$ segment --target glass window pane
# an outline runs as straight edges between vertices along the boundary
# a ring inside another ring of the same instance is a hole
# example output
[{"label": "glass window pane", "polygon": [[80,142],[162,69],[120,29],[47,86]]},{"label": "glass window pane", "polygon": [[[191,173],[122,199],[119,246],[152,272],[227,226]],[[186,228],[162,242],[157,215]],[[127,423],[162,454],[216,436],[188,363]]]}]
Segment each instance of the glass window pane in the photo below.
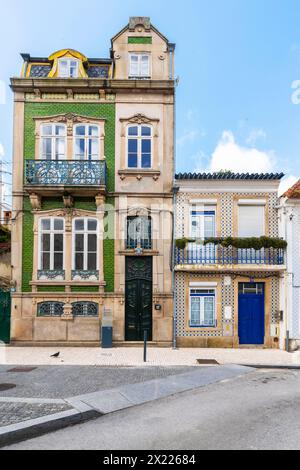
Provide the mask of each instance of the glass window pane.
[{"label": "glass window pane", "polygon": [[63,234],[54,234],[54,251],[57,252],[62,252],[63,250]]},{"label": "glass window pane", "polygon": [[204,300],[204,325],[207,326],[213,326],[214,324],[214,298],[212,297],[205,297]]},{"label": "glass window pane", "polygon": [[88,220],[88,230],[91,231],[96,231],[97,229],[97,221],[95,220]]},{"label": "glass window pane", "polygon": [[42,253],[42,264],[41,269],[44,270],[50,270],[50,253]]},{"label": "glass window pane", "polygon": [[142,142],[142,153],[151,153],[151,140],[149,139],[143,139]]},{"label": "glass window pane", "polygon": [[84,257],[83,259],[83,253],[76,253],[75,256],[75,270],[83,270],[84,268],[83,261]]},{"label": "glass window pane", "polygon": [[56,159],[61,159],[65,157],[65,139],[59,138],[57,139],[56,140]]},{"label": "glass window pane", "polygon": [[97,266],[96,259],[96,253],[89,253],[88,256],[88,264],[87,269],[90,270],[96,270]]},{"label": "glass window pane", "polygon": [[54,230],[59,230],[63,231],[64,229],[64,220],[60,219],[55,219],[54,222]]},{"label": "glass window pane", "polygon": [[79,219],[75,221],[75,230],[80,230],[80,231],[84,230],[84,219]]},{"label": "glass window pane", "polygon": [[88,251],[91,252],[96,252],[97,250],[97,238],[96,234],[89,234],[88,237]]},{"label": "glass window pane", "polygon": [[78,252],[83,252],[84,250],[84,235],[82,234],[76,234],[75,239],[75,251]]},{"label": "glass window pane", "polygon": [[138,140],[136,139],[129,139],[128,142],[128,152],[131,153],[137,153],[138,144]]},{"label": "glass window pane", "polygon": [[41,246],[42,251],[50,251],[50,234],[43,234],[42,237],[42,248]]},{"label": "glass window pane", "polygon": [[98,137],[98,126],[89,126],[89,134],[90,136],[94,136]]},{"label": "glass window pane", "polygon": [[85,134],[85,126],[77,126],[76,129],[76,135],[84,136]]},{"label": "glass window pane", "polygon": [[90,159],[97,158],[99,154],[99,150],[98,141],[99,140],[91,139],[89,141],[89,157]]},{"label": "glass window pane", "polygon": [[147,126],[142,126],[142,133],[141,131],[142,136],[151,136],[151,127]]},{"label": "glass window pane", "polygon": [[134,77],[138,76],[139,74],[139,57],[136,55],[131,55],[130,66],[130,75]]},{"label": "glass window pane", "polygon": [[52,125],[45,125],[43,126],[42,127],[42,135],[47,136],[51,136],[52,134]]},{"label": "glass window pane", "polygon": [[65,134],[65,126],[61,125],[56,125],[55,128],[55,132],[57,136],[64,136]]},{"label": "glass window pane", "polygon": [[80,159],[84,159],[85,153],[85,140],[83,139],[76,139],[75,144],[75,153],[76,157],[79,157]]},{"label": "glass window pane", "polygon": [[149,154],[143,154],[142,157],[142,168],[151,168],[151,155]]},{"label": "glass window pane", "polygon": [[43,219],[41,223],[42,230],[50,230],[50,219]]},{"label": "glass window pane", "polygon": [[128,157],[128,167],[131,168],[137,168],[137,154],[129,154]]},{"label": "glass window pane", "polygon": [[128,135],[131,136],[137,136],[138,134],[138,127],[136,126],[130,126],[128,129]]},{"label": "glass window pane", "polygon": [[62,270],[63,268],[63,254],[61,253],[55,253],[54,256],[54,262],[53,269],[56,270]]},{"label": "glass window pane", "polygon": [[42,148],[43,158],[50,159],[52,158],[52,139],[50,138],[43,138],[42,143]]},{"label": "glass window pane", "polygon": [[141,58],[141,76],[145,76],[146,77],[150,75],[149,68],[149,56],[145,55],[144,54]]}]

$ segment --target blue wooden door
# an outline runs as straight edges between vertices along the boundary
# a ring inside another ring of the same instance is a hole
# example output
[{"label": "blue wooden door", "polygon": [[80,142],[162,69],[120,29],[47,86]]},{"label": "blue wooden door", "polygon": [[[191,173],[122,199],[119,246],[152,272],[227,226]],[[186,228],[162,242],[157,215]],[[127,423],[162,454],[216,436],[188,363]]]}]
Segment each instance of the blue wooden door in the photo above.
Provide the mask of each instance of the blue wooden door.
[{"label": "blue wooden door", "polygon": [[249,293],[239,293],[239,301],[238,308],[239,322],[238,326],[239,342],[242,346],[243,344],[256,345],[260,345],[264,344],[265,330],[265,318],[264,295],[264,290],[258,290],[257,293],[253,292]]}]

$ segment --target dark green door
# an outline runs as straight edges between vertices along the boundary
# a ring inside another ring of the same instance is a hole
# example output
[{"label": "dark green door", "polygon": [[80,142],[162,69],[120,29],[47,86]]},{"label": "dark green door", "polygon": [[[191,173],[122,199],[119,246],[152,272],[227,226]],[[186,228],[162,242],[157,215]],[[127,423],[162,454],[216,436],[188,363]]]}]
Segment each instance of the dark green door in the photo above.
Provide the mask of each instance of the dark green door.
[{"label": "dark green door", "polygon": [[10,292],[4,291],[0,289],[0,341],[5,343],[9,343],[10,341],[10,315],[11,305]]},{"label": "dark green door", "polygon": [[152,257],[126,257],[126,287],[125,294],[126,298],[125,307],[125,337],[126,341],[142,341],[144,338],[144,332],[146,329],[149,342],[152,340]]}]

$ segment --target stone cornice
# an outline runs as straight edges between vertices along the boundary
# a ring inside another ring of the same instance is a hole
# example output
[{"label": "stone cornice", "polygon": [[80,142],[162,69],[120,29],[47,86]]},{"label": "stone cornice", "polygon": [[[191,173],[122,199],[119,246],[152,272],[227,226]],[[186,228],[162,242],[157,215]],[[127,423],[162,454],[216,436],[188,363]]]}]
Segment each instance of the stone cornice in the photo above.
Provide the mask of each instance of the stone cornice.
[{"label": "stone cornice", "polygon": [[13,91],[18,92],[33,92],[37,90],[52,92],[67,92],[67,90],[71,90],[74,92],[81,92],[85,90],[92,90],[97,92],[101,89],[118,91],[119,90],[128,90],[132,89],[139,90],[166,91],[173,93],[175,88],[175,80],[123,80],[109,79],[105,80],[101,79],[69,79],[29,78],[11,78],[11,83],[10,85]]}]

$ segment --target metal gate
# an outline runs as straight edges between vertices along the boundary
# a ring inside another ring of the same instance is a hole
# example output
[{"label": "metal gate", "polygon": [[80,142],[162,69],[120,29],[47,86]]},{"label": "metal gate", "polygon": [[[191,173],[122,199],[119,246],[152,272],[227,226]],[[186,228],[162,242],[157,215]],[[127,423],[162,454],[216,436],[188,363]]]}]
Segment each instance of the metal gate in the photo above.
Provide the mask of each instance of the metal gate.
[{"label": "metal gate", "polygon": [[10,341],[10,328],[11,308],[11,298],[10,293],[9,291],[5,291],[0,288],[0,341],[8,344]]}]

